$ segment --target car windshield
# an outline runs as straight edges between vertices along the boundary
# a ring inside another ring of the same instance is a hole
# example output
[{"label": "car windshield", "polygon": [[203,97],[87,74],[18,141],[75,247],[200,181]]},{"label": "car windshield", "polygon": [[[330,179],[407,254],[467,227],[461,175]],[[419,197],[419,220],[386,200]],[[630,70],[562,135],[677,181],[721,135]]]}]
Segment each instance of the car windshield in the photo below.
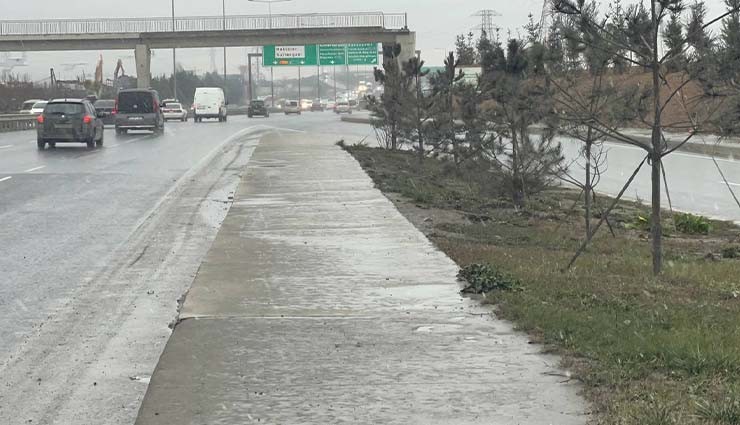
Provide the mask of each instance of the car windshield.
[{"label": "car windshield", "polygon": [[46,101],[42,101],[34,104],[32,109],[36,109],[43,108],[49,103]]},{"label": "car windshield", "polygon": [[177,103],[169,103],[164,106],[168,109],[178,110],[182,109],[182,108],[181,104]]},{"label": "car windshield", "polygon": [[38,101],[31,101],[29,102],[24,102],[20,110],[24,111],[31,110],[37,102]]},{"label": "car windshield", "polygon": [[118,108],[120,113],[150,113],[154,112],[154,104],[152,94],[149,92],[120,92],[118,99]]},{"label": "car windshield", "polygon": [[262,101],[252,101],[251,104],[253,106],[264,106],[264,102]]},{"label": "car windshield", "polygon": [[84,113],[84,106],[80,103],[67,102],[63,103],[58,102],[56,103],[51,103],[47,104],[45,108],[44,113],[48,115],[76,115]]}]

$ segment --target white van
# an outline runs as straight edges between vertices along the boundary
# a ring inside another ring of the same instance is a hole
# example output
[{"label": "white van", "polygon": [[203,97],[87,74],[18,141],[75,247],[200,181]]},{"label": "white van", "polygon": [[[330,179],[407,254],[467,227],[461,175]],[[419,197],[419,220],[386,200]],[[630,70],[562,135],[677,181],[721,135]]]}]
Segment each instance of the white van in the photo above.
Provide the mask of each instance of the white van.
[{"label": "white van", "polygon": [[223,122],[227,121],[227,103],[223,89],[216,87],[203,87],[196,88],[192,110],[195,122],[200,122],[205,118],[218,118],[219,122]]}]

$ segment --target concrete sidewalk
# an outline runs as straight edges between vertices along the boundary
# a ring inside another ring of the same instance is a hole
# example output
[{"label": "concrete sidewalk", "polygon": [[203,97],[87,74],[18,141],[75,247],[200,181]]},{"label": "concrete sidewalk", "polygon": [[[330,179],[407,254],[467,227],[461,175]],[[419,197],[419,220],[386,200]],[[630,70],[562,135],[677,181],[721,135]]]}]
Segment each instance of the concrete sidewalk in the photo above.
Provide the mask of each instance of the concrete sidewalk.
[{"label": "concrete sidewalk", "polygon": [[578,386],[565,381],[557,367],[558,358],[539,354],[540,347],[528,344],[527,337],[512,332],[511,326],[492,317],[489,309],[460,297],[456,265],[427,241],[374,186],[354,159],[327,140],[278,132],[266,136],[254,152],[231,209],[185,301],[179,322],[157,367],[138,417],[138,425],[163,424],[453,424],[585,424],[585,404],[577,394]]}]

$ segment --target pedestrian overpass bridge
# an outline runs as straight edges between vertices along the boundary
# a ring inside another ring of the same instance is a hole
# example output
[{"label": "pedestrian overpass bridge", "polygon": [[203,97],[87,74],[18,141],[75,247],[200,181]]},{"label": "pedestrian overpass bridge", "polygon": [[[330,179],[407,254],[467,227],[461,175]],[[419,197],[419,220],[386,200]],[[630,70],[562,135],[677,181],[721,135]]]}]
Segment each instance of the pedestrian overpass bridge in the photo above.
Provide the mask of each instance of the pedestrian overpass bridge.
[{"label": "pedestrian overpass bridge", "polygon": [[139,87],[149,87],[151,79],[150,65],[151,59],[151,49],[185,48],[236,47],[275,45],[336,44],[377,42],[387,46],[399,44],[401,48],[400,60],[405,60],[415,55],[415,33],[409,30],[406,13],[391,13],[374,12],[370,13],[291,14],[246,16],[242,15],[103,19],[65,19],[0,21],[0,52],[103,50],[134,49]]}]

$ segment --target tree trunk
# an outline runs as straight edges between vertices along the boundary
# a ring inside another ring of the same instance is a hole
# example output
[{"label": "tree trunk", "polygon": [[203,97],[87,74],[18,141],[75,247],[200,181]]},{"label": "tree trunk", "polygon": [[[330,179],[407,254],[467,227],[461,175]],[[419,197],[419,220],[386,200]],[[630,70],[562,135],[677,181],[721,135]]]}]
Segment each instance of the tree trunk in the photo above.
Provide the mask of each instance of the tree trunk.
[{"label": "tree trunk", "polygon": [[512,179],[511,183],[512,187],[512,199],[516,207],[523,207],[524,205],[523,187],[521,187],[521,181],[518,150],[518,136],[516,132],[512,132],[512,150],[511,159]]},{"label": "tree trunk", "polygon": [[451,140],[453,152],[453,158],[455,166],[458,167],[460,162],[458,142],[457,142],[455,129],[454,122],[453,99],[453,83],[450,84],[447,102],[447,106],[449,114],[449,132],[448,136]]},{"label": "tree trunk", "polygon": [[585,199],[585,216],[586,236],[588,237],[591,233],[591,220],[592,198],[591,158],[592,146],[591,138],[593,129],[589,128],[587,138],[585,151],[586,157],[586,174],[584,191]]},{"label": "tree trunk", "polygon": [[659,7],[658,0],[651,0],[652,22],[652,65],[654,108],[654,120],[651,139],[652,145],[651,165],[652,169],[651,177],[652,185],[652,201],[651,233],[652,239],[653,273],[657,276],[662,272],[662,259],[663,255],[662,238],[661,205],[661,171],[662,139],[660,85],[660,65],[658,57],[658,39],[659,25],[657,8]]}]

